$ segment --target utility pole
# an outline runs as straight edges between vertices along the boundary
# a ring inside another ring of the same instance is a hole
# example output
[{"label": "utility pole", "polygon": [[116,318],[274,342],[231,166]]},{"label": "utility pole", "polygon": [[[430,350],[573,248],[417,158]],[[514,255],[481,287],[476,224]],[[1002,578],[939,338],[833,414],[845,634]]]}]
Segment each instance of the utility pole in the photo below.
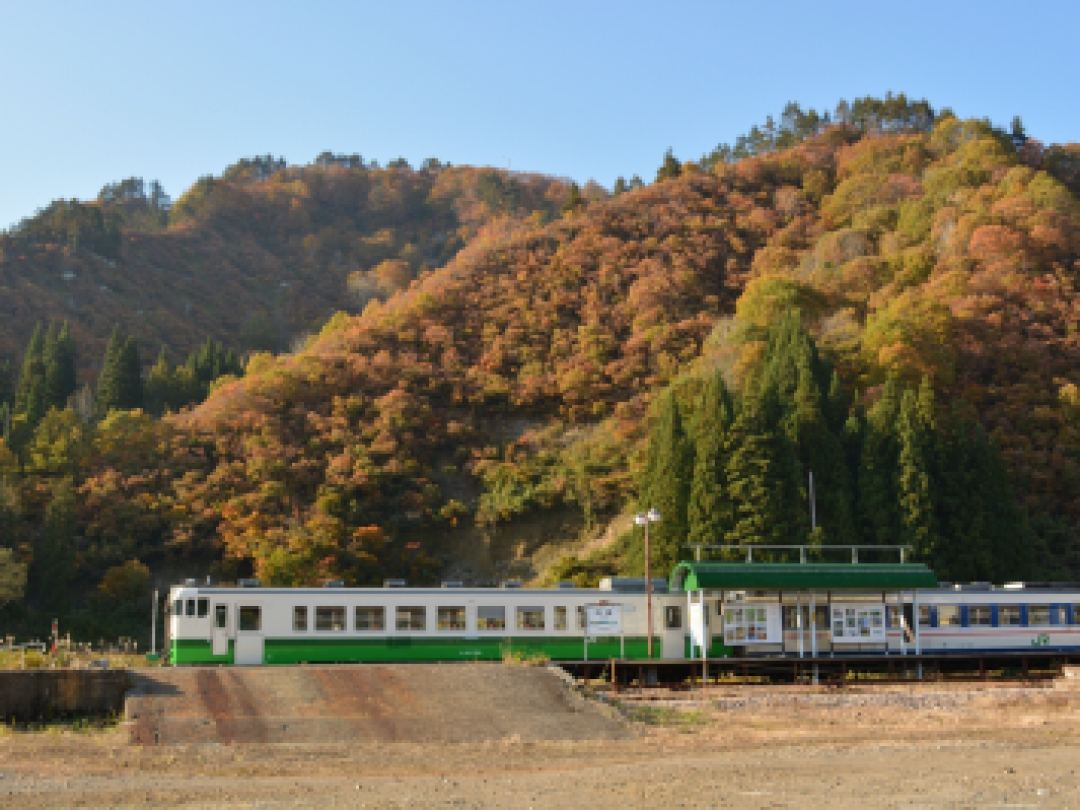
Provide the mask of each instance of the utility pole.
[{"label": "utility pole", "polygon": [[647,608],[647,628],[648,650],[647,655],[650,661],[653,657],[653,631],[652,606],[651,550],[649,527],[649,523],[659,521],[662,517],[656,509],[651,509],[646,513],[640,513],[635,516],[635,524],[644,526],[645,534],[646,578]]}]

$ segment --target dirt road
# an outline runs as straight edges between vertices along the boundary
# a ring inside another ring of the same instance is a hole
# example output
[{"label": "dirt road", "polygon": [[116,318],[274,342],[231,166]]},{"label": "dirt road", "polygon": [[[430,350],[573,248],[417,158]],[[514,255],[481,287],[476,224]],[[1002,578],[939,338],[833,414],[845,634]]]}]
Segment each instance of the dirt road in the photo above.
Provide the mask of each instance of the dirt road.
[{"label": "dirt road", "polygon": [[122,732],[7,733],[0,737],[0,807],[222,806],[281,807],[303,806],[580,808],[585,807],[1080,807],[1080,691],[1032,690],[1029,695],[988,696],[948,709],[792,706],[735,712],[716,709],[630,709],[634,738],[608,741],[528,742],[513,737],[472,744],[362,744],[131,746]]}]

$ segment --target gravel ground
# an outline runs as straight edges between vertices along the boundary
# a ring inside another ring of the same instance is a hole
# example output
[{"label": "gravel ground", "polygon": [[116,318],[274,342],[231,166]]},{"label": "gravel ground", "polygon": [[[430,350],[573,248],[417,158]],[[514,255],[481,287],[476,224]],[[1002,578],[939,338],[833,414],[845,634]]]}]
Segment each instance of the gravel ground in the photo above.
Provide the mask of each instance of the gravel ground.
[{"label": "gravel ground", "polygon": [[689,701],[625,708],[636,734],[632,739],[597,742],[524,742],[515,737],[475,744],[323,744],[201,745],[140,748],[127,744],[123,732],[7,732],[0,736],[0,807],[244,806],[249,807],[444,807],[580,808],[585,803],[594,807],[1080,807],[1080,691],[1038,690],[988,692],[965,701],[921,699],[906,707],[790,700],[732,712],[716,701],[706,708]]}]

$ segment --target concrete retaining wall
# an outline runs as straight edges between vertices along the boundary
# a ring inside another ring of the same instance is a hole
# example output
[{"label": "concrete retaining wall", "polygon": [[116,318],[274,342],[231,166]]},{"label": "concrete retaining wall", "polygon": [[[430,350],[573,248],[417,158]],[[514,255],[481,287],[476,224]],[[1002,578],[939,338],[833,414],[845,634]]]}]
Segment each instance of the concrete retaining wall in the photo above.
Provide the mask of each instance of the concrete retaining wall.
[{"label": "concrete retaining wall", "polygon": [[0,670],[0,718],[4,721],[27,721],[64,716],[118,713],[123,712],[125,695],[129,681],[127,670],[32,669],[28,670]]}]

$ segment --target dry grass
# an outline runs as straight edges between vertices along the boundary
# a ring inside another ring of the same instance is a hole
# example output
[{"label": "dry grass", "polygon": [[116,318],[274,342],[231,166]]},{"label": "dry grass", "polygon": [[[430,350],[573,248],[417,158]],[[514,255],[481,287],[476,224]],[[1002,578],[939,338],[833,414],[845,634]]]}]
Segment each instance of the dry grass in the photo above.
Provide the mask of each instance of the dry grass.
[{"label": "dry grass", "polygon": [[364,803],[380,807],[444,804],[556,807],[670,805],[676,784],[679,800],[690,806],[875,806],[979,806],[1037,802],[1040,806],[1075,807],[1080,801],[1076,765],[1080,744],[1080,692],[1044,690],[1002,698],[989,691],[960,710],[792,707],[733,713],[691,703],[635,709],[638,738],[620,741],[531,743],[511,738],[470,745],[408,744],[215,745],[144,748],[127,745],[122,729],[101,729],[6,732],[0,736],[0,772],[6,774],[0,793],[0,807],[175,803],[221,804],[270,802],[336,806]]}]

